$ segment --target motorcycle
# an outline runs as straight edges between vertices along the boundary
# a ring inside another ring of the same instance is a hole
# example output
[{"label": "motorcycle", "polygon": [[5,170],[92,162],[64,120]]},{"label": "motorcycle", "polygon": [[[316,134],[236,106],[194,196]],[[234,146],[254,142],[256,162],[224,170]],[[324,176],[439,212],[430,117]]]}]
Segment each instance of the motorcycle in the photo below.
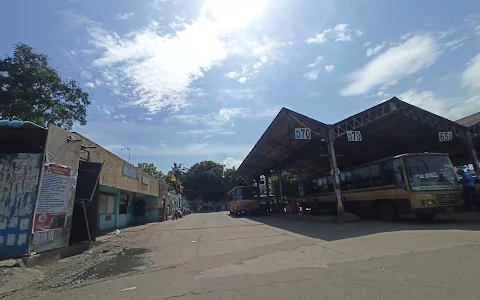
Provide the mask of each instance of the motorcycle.
[{"label": "motorcycle", "polygon": [[176,210],[173,214],[172,216],[172,220],[175,220],[183,217],[182,212],[180,210]]}]

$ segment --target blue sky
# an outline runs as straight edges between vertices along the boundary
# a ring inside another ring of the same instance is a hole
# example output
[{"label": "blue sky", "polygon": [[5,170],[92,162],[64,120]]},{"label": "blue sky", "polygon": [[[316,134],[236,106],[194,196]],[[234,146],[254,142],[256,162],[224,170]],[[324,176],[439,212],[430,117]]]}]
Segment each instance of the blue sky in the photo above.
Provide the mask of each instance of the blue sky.
[{"label": "blue sky", "polygon": [[131,163],[153,162],[164,172],[173,161],[189,165],[208,158],[230,166],[239,165],[283,105],[325,123],[335,122],[394,96],[453,120],[480,111],[480,2],[472,0],[457,1],[319,0],[129,0],[105,1],[81,0],[59,1],[31,1],[3,2],[0,20],[3,30],[0,54],[11,54],[13,43],[22,42],[31,45],[38,51],[49,54],[53,64],[63,76],[73,78],[91,92],[93,101],[88,113],[88,126],[73,128],[126,160],[128,155],[122,148],[129,147]]}]

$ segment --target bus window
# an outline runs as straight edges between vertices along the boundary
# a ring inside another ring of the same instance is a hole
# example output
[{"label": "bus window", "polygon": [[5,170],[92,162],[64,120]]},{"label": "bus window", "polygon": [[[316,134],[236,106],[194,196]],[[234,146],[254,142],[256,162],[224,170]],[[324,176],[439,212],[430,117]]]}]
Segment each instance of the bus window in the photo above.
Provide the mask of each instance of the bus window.
[{"label": "bus window", "polygon": [[352,170],[352,185],[354,189],[358,189],[362,188],[362,176],[360,172],[358,171],[361,169],[354,169],[356,170]]},{"label": "bus window", "polygon": [[406,187],[405,181],[401,166],[400,159],[394,159],[393,162],[393,166],[395,178],[395,184],[400,187],[405,189]]},{"label": "bus window", "polygon": [[346,183],[345,181],[346,177],[345,179],[346,174],[347,173],[343,172],[342,173],[341,172],[339,176],[340,182],[340,186],[342,190],[346,190]]},{"label": "bus window", "polygon": [[328,192],[333,192],[334,190],[333,180],[333,176],[328,176],[327,179]]},{"label": "bus window", "polygon": [[321,179],[321,186],[322,190],[320,191],[324,192],[328,192],[327,179],[328,178],[324,177],[320,179],[319,178],[319,182]]},{"label": "bus window", "polygon": [[353,188],[352,183],[353,185],[352,177],[352,173],[351,171],[347,171],[346,173],[345,171],[345,190],[348,190]]},{"label": "bus window", "polygon": [[393,165],[393,161],[391,160],[386,160],[388,161],[381,162],[379,166],[380,166],[381,180],[381,184],[382,186],[389,185],[393,185],[395,182],[394,178]]},{"label": "bus window", "polygon": [[360,180],[361,188],[367,188],[371,187],[370,176],[370,171],[368,165],[357,170],[357,174],[358,174]]},{"label": "bus window", "polygon": [[380,168],[379,164],[372,164],[374,165],[370,165],[370,171],[371,177],[372,187],[376,187],[381,186],[381,177]]}]

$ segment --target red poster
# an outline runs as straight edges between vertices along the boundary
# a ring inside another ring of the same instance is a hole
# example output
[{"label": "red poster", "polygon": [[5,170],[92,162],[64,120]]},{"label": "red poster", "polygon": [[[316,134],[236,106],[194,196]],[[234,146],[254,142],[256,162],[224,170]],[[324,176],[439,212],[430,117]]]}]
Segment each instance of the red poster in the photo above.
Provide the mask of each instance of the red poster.
[{"label": "red poster", "polygon": [[67,216],[68,215],[64,212],[61,212],[57,213],[41,213],[35,214],[34,231],[34,232],[41,231],[56,229],[60,228],[64,228]]}]

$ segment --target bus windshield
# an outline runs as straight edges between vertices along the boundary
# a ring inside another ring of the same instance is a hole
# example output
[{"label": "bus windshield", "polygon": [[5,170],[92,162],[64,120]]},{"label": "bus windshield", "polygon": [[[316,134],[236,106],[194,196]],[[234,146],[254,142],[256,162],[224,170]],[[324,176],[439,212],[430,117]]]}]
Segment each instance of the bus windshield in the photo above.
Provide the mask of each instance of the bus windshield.
[{"label": "bus windshield", "polygon": [[405,157],[405,163],[407,176],[412,190],[416,191],[425,190],[433,190],[454,189],[461,188],[452,164],[448,156],[428,155],[421,155],[417,156],[413,156]]}]

